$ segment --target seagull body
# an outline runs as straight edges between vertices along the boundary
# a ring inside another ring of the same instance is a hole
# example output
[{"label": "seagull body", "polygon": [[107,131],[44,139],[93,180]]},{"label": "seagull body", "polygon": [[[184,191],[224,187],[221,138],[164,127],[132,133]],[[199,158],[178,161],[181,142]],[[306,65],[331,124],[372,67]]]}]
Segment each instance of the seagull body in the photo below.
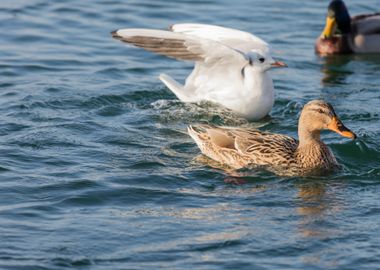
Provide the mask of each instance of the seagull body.
[{"label": "seagull body", "polygon": [[274,105],[274,91],[273,82],[267,71],[271,68],[285,66],[282,62],[274,61],[270,55],[268,44],[259,38],[249,33],[233,29],[210,25],[198,24],[176,24],[171,27],[169,31],[146,29],[122,29],[112,32],[113,37],[122,41],[162,55],[180,60],[189,60],[195,62],[194,69],[187,79],[184,86],[166,74],[161,74],[159,78],[181,101],[186,102],[210,101],[220,104],[246,118],[250,120],[259,120],[268,114]]}]

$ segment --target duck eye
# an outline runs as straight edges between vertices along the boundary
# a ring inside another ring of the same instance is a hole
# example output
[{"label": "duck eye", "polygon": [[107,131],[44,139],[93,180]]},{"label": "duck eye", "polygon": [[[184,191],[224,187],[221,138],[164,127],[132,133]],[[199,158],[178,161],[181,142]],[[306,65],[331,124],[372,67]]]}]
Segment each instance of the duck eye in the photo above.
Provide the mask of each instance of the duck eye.
[{"label": "duck eye", "polygon": [[262,57],[258,59],[260,62],[261,63],[263,63],[265,60],[266,59]]},{"label": "duck eye", "polygon": [[318,109],[318,112],[322,114],[325,112],[321,109]]}]

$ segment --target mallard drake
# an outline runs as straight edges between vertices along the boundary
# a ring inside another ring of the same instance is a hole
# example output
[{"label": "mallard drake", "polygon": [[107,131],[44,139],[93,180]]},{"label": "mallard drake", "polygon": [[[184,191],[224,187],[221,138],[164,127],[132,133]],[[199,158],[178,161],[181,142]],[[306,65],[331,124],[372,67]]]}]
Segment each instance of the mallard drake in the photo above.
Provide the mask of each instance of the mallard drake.
[{"label": "mallard drake", "polygon": [[368,14],[359,15],[351,18],[346,7],[344,2],[341,0],[334,0],[329,3],[325,27],[320,37],[316,40],[315,47],[316,53],[324,55],[337,54],[364,53],[380,53],[380,13]]},{"label": "mallard drake", "polygon": [[200,24],[176,24],[171,26],[169,31],[150,29],[122,29],[111,32],[113,37],[122,41],[162,55],[180,60],[186,60],[195,62],[194,69],[183,85],[166,74],[161,74],[159,78],[181,101],[186,102],[210,101],[221,105],[250,120],[258,120],[266,116],[272,109],[274,102],[274,91],[273,82],[268,70],[275,67],[286,67],[284,63],[273,59],[270,54],[269,45],[261,39],[249,33],[234,29],[212,25]]},{"label": "mallard drake", "polygon": [[231,168],[238,169],[252,165],[264,166],[280,175],[296,175],[323,174],[339,167],[336,159],[331,151],[322,141],[320,137],[321,130],[329,129],[345,137],[355,139],[356,135],[352,131],[345,127],[330,104],[321,100],[313,100],[306,104],[303,109],[299,118],[298,131],[299,141],[293,138],[285,135],[277,134],[251,129],[232,128],[222,127],[213,127],[208,125],[188,126],[188,134],[193,138],[203,154],[223,164],[230,166]]}]

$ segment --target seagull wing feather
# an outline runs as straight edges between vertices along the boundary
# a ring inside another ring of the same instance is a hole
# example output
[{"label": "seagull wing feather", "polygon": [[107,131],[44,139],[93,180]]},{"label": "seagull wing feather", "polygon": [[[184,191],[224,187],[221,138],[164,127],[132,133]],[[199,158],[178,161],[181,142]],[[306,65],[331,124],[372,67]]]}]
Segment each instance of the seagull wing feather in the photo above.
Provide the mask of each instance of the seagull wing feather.
[{"label": "seagull wing feather", "polygon": [[188,60],[210,64],[215,64],[216,62],[223,61],[233,62],[241,66],[246,65],[248,61],[244,53],[220,42],[196,36],[188,35],[181,33],[176,33],[168,31],[145,29],[121,29],[112,32],[113,37],[122,41],[145,49],[152,52],[180,60]]},{"label": "seagull wing feather", "polygon": [[181,24],[175,24],[170,27],[170,30],[176,33],[182,33],[188,35],[195,36],[201,38],[213,40],[224,44],[228,46],[236,49],[246,53],[252,50],[256,50],[264,52],[269,53],[270,49],[269,45],[265,41],[254,35],[250,33],[230,28],[212,25],[202,24],[185,23]]}]

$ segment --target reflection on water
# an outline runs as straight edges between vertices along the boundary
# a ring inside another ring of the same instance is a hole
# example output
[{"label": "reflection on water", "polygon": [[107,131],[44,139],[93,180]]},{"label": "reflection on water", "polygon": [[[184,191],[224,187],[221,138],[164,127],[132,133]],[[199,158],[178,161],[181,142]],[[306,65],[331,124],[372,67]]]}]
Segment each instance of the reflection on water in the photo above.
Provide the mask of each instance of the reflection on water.
[{"label": "reflection on water", "polygon": [[[299,223],[299,231],[303,237],[312,237],[325,238],[329,237],[333,230],[331,230],[319,225],[325,221],[328,217],[327,216],[335,215],[342,210],[342,202],[337,198],[333,192],[329,191],[329,185],[325,182],[310,182],[298,186],[298,191],[297,195],[300,200],[296,210],[298,214],[302,216]],[[338,189],[342,189],[341,185]]]},{"label": "reflection on water", "polygon": [[321,81],[322,85],[326,86],[331,85],[337,85],[345,83],[347,78],[351,75],[363,72],[363,69],[361,69],[362,64],[367,67],[373,65],[374,69],[378,71],[380,67],[380,55],[362,54],[358,54],[354,55],[336,55],[321,57],[321,70],[323,74]]},{"label": "reflection on water", "polygon": [[[297,213],[301,216],[298,222],[298,232],[301,237],[307,241],[311,241],[313,239],[318,239],[323,240],[338,236],[341,232],[338,228],[334,229],[334,226],[324,226],[324,224],[332,222],[328,218],[334,216],[342,209],[337,202],[339,202],[333,194],[327,192],[328,187],[326,183],[320,182],[309,182],[311,183],[302,184],[298,187],[299,189],[297,194],[300,200],[299,204],[296,209]],[[302,256],[302,262],[309,264],[316,264],[323,265],[326,267],[333,267],[338,264],[338,260],[334,259],[325,260],[325,254],[334,254],[340,252],[333,247],[327,246],[323,246],[316,251]]]},{"label": "reflection on water", "polygon": [[322,58],[322,62],[321,69],[323,76],[321,81],[322,85],[324,85],[343,84],[347,76],[351,75],[353,72],[344,68],[352,59],[353,58],[351,56],[343,55],[344,56],[336,55],[332,56]]},{"label": "reflection on water", "polygon": [[299,205],[296,210],[302,217],[300,221],[299,228],[300,233],[305,237],[322,236],[325,232],[321,230],[318,226],[315,226],[315,222],[323,220],[324,214],[328,207],[325,200],[326,189],[324,184],[320,183],[314,183],[307,185],[301,185],[299,188],[298,195],[301,200]]}]

